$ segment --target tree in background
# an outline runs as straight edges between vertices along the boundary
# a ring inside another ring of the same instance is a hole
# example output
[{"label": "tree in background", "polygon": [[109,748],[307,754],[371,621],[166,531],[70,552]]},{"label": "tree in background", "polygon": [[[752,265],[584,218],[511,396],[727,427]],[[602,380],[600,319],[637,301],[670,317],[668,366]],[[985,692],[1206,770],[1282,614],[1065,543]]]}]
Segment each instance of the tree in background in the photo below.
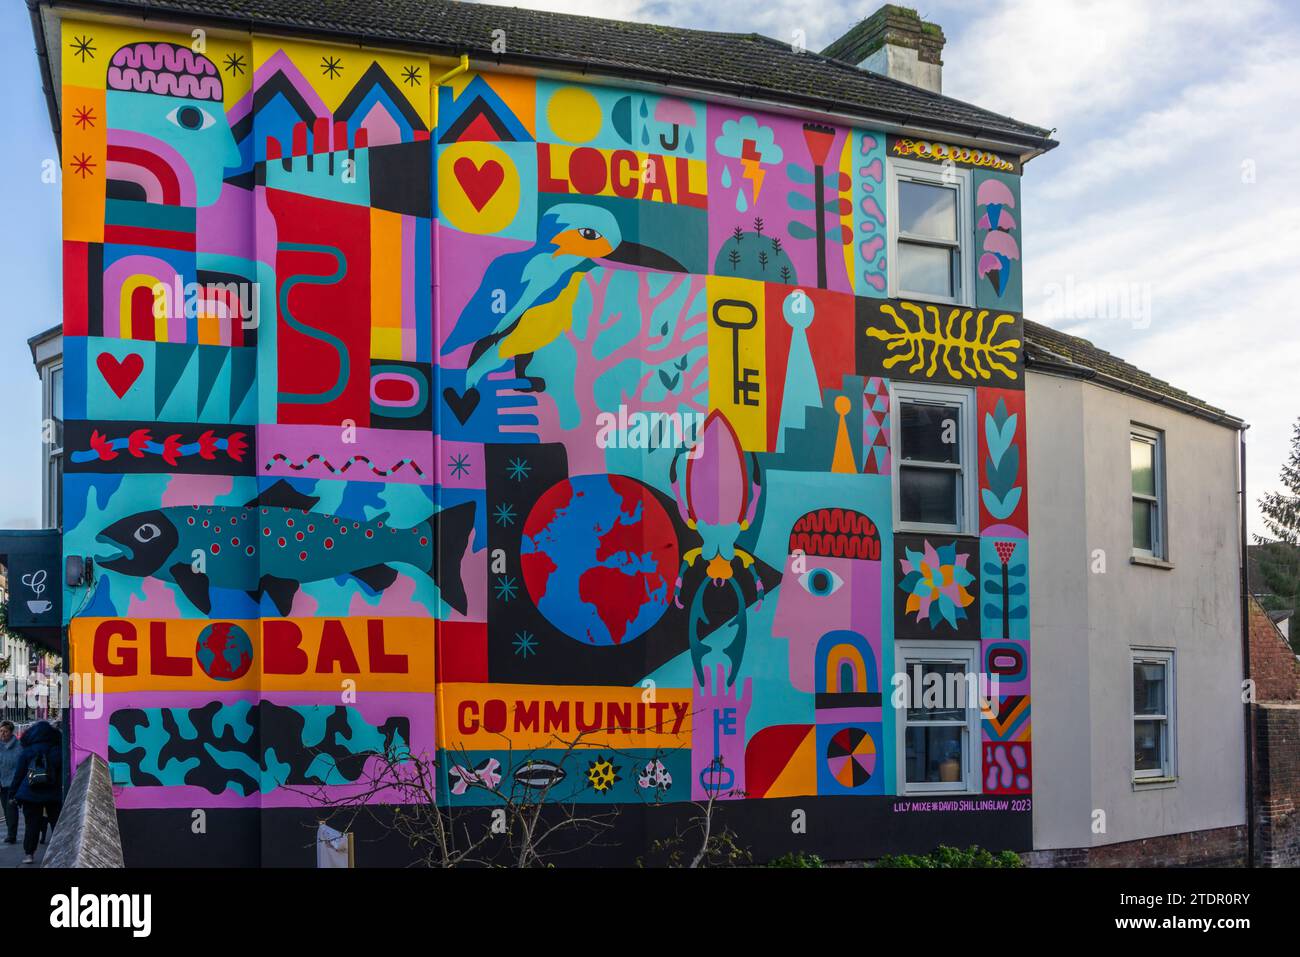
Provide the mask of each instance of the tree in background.
[{"label": "tree in background", "polygon": [[[1251,589],[1257,592],[1267,590],[1270,594],[1260,602],[1269,610],[1300,610],[1300,419],[1293,428],[1290,456],[1281,471],[1282,490],[1263,494],[1259,503],[1269,537],[1255,535],[1259,549],[1257,566],[1263,580]],[[1289,634],[1293,649],[1300,653],[1300,623],[1293,619]]]}]

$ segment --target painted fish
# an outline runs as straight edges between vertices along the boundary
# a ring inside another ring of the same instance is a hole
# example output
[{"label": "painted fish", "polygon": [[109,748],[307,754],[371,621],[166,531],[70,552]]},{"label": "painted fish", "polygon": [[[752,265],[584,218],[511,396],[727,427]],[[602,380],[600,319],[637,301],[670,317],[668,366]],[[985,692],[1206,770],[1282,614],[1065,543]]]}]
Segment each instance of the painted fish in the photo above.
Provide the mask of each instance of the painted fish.
[{"label": "painted fish", "polygon": [[137,513],[111,524],[96,536],[97,541],[114,546],[118,554],[96,559],[101,567],[132,577],[153,577],[175,583],[192,604],[206,615],[211,613],[211,587],[244,590],[257,602],[265,593],[282,616],[288,616],[300,584],[351,575],[373,592],[385,590],[399,576],[393,562],[415,566],[433,577],[445,602],[464,615],[468,602],[459,568],[474,524],[474,502],[467,502],[442,511],[410,528],[395,528],[385,512],[363,522],[312,510],[320,499],[299,492],[282,480],[242,507],[174,506]]}]

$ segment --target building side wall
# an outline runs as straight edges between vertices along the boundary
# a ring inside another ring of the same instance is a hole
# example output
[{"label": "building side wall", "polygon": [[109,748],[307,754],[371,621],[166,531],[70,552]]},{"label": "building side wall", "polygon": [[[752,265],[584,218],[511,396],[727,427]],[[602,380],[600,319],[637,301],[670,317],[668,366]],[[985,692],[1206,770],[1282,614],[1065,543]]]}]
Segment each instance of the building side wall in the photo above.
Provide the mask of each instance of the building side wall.
[{"label": "building side wall", "polygon": [[[1037,738],[1053,744],[1040,749],[1039,764],[1056,759],[1060,774],[1042,778],[1035,813],[1035,846],[1044,850],[1120,844],[1138,856],[1177,857],[1183,845],[1138,843],[1191,832],[1203,832],[1197,851],[1188,844],[1189,863],[1208,855],[1233,855],[1234,829],[1246,822],[1236,490],[1236,433],[1176,411],[1080,381],[1035,375],[1030,378],[1032,488],[1045,491],[1031,498],[1034,542]],[[1169,649],[1175,653],[1175,782],[1142,785],[1133,784],[1132,655],[1133,648]],[[1163,432],[1168,568],[1132,563],[1129,431],[1131,423]],[[1069,762],[1070,752],[1083,754],[1086,760]],[[1093,852],[1087,863],[1106,863]]]},{"label": "building side wall", "polygon": [[[66,593],[74,669],[104,678],[105,712],[73,726],[74,747],[104,755],[118,791],[129,864],[209,854],[191,819],[200,808],[240,837],[219,850],[222,863],[299,863],[306,843],[283,837],[313,827],[321,801],[437,802],[454,814],[486,822],[505,794],[621,812],[624,863],[644,853],[652,836],[711,796],[759,857],[803,850],[848,859],[957,843],[1028,849],[1032,793],[1027,496],[1018,163],[987,153],[631,89],[508,74],[463,73],[431,86],[452,65],[405,53],[264,37],[208,37],[204,49],[151,26],[65,22],[62,36],[68,555],[95,557],[95,574]],[[903,159],[938,182],[955,181],[969,276],[962,306],[892,298],[887,173]],[[897,390],[901,385],[957,388],[961,421],[934,420],[932,445],[959,426],[966,505],[958,531],[896,529]],[[891,683],[902,641],[949,650],[1004,678],[986,716],[972,710],[959,744],[928,751],[901,731]],[[937,786],[904,794],[905,754]],[[407,774],[420,762],[429,787],[411,790]]]},{"label": "building side wall", "polygon": [[[1094,386],[1085,388],[1084,447],[1090,465],[1086,513],[1091,547],[1106,551],[1108,573],[1091,577],[1090,587],[1091,669],[1094,734],[1094,794],[1100,808],[1108,808],[1108,830],[1095,844],[1245,823],[1244,743],[1236,432],[1177,411]],[[1174,649],[1177,785],[1136,791],[1132,782],[1132,688],[1131,647]],[[1172,569],[1130,564],[1132,534],[1129,430],[1131,422],[1162,431],[1164,438],[1167,556]]]},{"label": "building side wall", "polygon": [[1084,388],[1079,381],[1031,373],[1027,383],[1030,459],[1030,519],[1035,531],[1029,565],[1036,592],[1031,616],[1035,662],[1036,738],[1053,742],[1051,748],[1040,748],[1036,756],[1039,768],[1034,807],[1034,848],[1071,848],[1090,844],[1093,808],[1091,761],[1092,757],[1091,689],[1089,658],[1089,549],[1085,524],[1082,520],[1091,464],[1085,459],[1083,443]]}]

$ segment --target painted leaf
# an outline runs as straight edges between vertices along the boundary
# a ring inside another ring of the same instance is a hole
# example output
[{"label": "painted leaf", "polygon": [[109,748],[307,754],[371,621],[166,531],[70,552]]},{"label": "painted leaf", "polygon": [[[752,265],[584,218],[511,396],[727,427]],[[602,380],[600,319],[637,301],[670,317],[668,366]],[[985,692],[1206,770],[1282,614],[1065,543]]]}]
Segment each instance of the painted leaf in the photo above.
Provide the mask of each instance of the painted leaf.
[{"label": "painted leaf", "polygon": [[1021,499],[1021,489],[1017,487],[1010,490],[1004,498],[996,496],[988,489],[984,489],[981,494],[985,506],[990,515],[999,520],[1005,520],[1013,514]]}]

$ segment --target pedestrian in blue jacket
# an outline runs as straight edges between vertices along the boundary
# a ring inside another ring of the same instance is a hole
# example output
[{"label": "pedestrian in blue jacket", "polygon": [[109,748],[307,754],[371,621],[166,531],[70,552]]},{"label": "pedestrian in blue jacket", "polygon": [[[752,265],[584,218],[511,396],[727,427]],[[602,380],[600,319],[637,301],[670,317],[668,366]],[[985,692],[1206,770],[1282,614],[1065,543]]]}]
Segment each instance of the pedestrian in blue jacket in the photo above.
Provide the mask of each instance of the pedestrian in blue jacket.
[{"label": "pedestrian in blue jacket", "polygon": [[14,731],[14,724],[7,720],[0,723],[0,806],[2,804],[6,830],[5,844],[15,844],[18,824],[18,810],[15,800],[16,783],[15,776],[18,762],[21,752],[21,745]]}]

